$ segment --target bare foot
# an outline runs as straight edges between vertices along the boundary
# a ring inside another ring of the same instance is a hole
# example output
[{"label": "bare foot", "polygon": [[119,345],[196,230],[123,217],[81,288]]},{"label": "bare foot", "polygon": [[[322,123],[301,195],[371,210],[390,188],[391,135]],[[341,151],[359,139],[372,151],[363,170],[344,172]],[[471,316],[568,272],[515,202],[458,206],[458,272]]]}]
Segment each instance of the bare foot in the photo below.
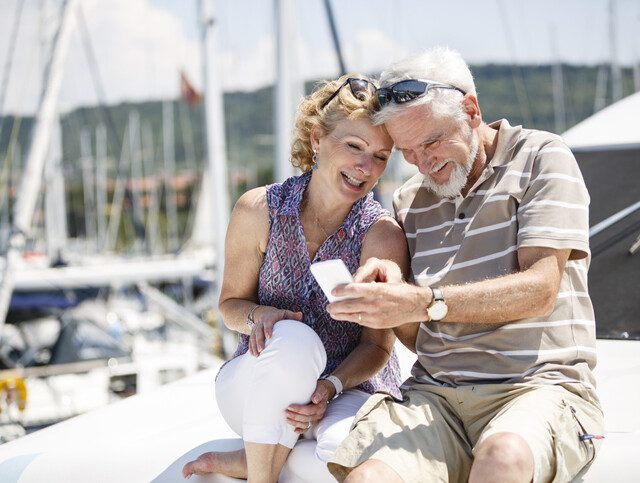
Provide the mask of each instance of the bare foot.
[{"label": "bare foot", "polygon": [[182,474],[184,478],[189,478],[193,475],[204,475],[213,473],[217,473],[236,478],[243,479],[247,479],[247,470],[246,455],[244,449],[230,452],[208,452],[201,455],[195,460],[188,463],[183,467]]}]

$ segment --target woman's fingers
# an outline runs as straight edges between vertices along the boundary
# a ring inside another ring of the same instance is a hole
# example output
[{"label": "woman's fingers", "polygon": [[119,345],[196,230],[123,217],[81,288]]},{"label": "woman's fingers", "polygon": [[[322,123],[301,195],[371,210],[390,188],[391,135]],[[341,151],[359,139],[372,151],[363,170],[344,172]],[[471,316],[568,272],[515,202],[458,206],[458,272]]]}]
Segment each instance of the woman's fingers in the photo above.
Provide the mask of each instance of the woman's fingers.
[{"label": "woman's fingers", "polygon": [[286,418],[286,422],[290,425],[294,427],[295,431],[299,433],[302,433],[306,431],[315,423],[322,419],[322,417],[308,417],[303,420],[298,415],[298,418]]},{"label": "woman's fingers", "polygon": [[264,336],[266,340],[270,339],[272,337],[273,331],[273,327],[275,324],[275,322],[267,321],[266,320],[263,324],[264,332]]},{"label": "woman's fingers", "polygon": [[249,342],[249,350],[252,355],[257,356],[264,350],[267,339],[268,340],[273,336],[273,327],[278,321],[288,319],[301,321],[303,316],[301,312],[294,312],[287,310],[278,310],[271,308],[272,311],[266,313],[262,312],[260,320],[256,320],[255,326],[250,335]]},{"label": "woman's fingers", "polygon": [[285,412],[286,421],[293,426],[306,429],[309,423],[317,422],[323,418],[327,407],[327,401],[323,401],[318,404],[299,405],[293,404],[289,406]]},{"label": "woman's fingers", "polygon": [[256,341],[256,347],[258,355],[261,353],[264,348],[264,343],[265,339],[264,328],[263,324],[259,323],[255,326],[254,330]]},{"label": "woman's fingers", "polygon": [[318,404],[322,402],[328,403],[335,391],[333,391],[333,384],[325,379],[318,380],[316,388],[310,399],[312,403]]},{"label": "woman's fingers", "polygon": [[250,336],[249,341],[249,350],[251,354],[251,355],[256,356],[258,355],[256,345],[255,334],[255,330],[253,330]]},{"label": "woman's fingers", "polygon": [[284,314],[282,320],[286,319],[295,320],[301,321],[303,316],[302,312],[293,312],[285,309]]}]

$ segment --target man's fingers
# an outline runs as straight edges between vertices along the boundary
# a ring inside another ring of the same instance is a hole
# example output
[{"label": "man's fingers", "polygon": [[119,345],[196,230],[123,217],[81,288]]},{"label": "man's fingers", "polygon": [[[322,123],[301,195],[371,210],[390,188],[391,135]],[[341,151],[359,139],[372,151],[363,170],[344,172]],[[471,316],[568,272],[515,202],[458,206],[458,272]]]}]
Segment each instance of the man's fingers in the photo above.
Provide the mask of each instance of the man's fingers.
[{"label": "man's fingers", "polygon": [[364,301],[357,299],[351,299],[332,303],[327,305],[326,308],[330,315],[335,318],[336,314],[341,316],[355,314],[361,313],[368,312],[371,305],[364,302]]},{"label": "man's fingers", "polygon": [[365,297],[376,297],[380,292],[380,284],[366,283],[350,283],[336,286],[332,291],[332,294],[336,296],[345,296],[354,299]]},{"label": "man's fingers", "polygon": [[379,259],[375,258],[370,258],[363,265],[359,267],[354,275],[354,281],[359,283],[364,282],[371,282],[376,281],[378,273],[382,268],[383,264]]}]

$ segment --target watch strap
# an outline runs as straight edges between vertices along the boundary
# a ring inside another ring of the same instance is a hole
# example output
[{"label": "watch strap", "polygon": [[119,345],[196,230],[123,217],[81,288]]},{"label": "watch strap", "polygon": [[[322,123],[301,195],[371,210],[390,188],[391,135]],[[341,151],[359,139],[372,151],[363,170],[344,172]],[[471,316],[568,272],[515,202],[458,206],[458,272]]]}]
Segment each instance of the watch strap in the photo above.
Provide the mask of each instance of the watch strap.
[{"label": "watch strap", "polygon": [[[434,288],[430,287],[432,294],[432,299],[427,307],[426,312],[427,318],[427,322],[435,321],[439,321],[443,319],[446,315],[448,311],[441,288]],[[444,313],[436,314],[435,319],[432,310],[436,308],[440,309],[440,311],[444,310]]]},{"label": "watch strap", "polygon": [[336,392],[334,398],[334,399],[340,395],[343,391],[343,385],[339,378],[337,376],[333,375],[328,375],[321,378],[327,380],[332,383],[334,387]]},{"label": "watch strap", "polygon": [[444,301],[444,297],[442,292],[440,288],[431,288],[432,292],[432,300],[430,304],[430,306],[434,304],[437,301]]}]

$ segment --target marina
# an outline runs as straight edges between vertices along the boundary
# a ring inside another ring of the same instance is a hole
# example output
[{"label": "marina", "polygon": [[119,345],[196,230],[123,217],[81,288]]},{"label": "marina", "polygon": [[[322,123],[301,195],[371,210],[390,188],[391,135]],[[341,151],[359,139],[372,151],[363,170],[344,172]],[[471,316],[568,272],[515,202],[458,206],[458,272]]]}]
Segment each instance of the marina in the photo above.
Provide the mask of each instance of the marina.
[{"label": "marina", "polygon": [[[250,110],[266,93],[225,93],[220,79],[225,59],[221,37],[229,29],[219,12],[238,12],[213,0],[194,1],[198,37],[196,45],[200,79],[191,85],[192,72],[180,71],[179,87],[172,97],[109,105],[97,80],[98,104],[63,113],[60,104],[68,56],[81,56],[70,48],[80,37],[91,60],[92,25],[84,10],[95,12],[95,5],[83,0],[61,0],[45,3],[42,38],[41,91],[26,134],[19,115],[9,115],[4,107],[4,84],[0,84],[0,243],[0,482],[142,481],[179,482],[183,465],[205,451],[240,449],[242,441],[225,422],[216,403],[214,381],[219,368],[234,351],[238,337],[225,327],[218,307],[226,230],[232,205],[242,191],[295,174],[289,162],[290,130],[297,100],[311,89],[311,79],[301,79],[296,46],[302,34],[294,27],[300,6],[295,0],[275,0],[269,9],[274,27],[274,85],[268,103],[273,112],[268,133],[230,132],[229,125],[249,126],[248,118],[265,117]],[[561,75],[576,66],[549,65],[553,88],[552,122],[576,156],[591,198],[589,295],[595,308],[598,363],[595,373],[607,428],[599,457],[576,477],[573,482],[636,481],[640,466],[636,456],[640,451],[640,297],[635,296],[640,273],[640,134],[635,127],[640,108],[640,67],[621,68],[612,41],[612,61],[589,69],[596,79],[596,98],[589,116],[572,113]],[[320,5],[330,33],[329,50],[342,72],[351,69],[339,37],[343,3],[327,0]],[[388,210],[393,191],[415,172],[395,150],[375,195]],[[281,481],[320,482],[314,478],[314,441],[306,441],[298,457],[287,461]],[[521,121],[534,120],[521,78],[523,70],[514,57],[508,76]],[[409,376],[416,356],[396,341],[403,379]],[[33,10],[35,5],[16,0],[14,31],[7,50],[17,42],[23,7]],[[220,475],[192,476],[191,481],[214,482],[241,481]],[[488,71],[486,87],[501,69],[481,66]],[[255,160],[269,151],[268,167]],[[4,57],[7,79],[13,56]],[[230,113],[229,99],[242,108]],[[616,2],[605,2],[612,17]],[[97,78],[101,69],[89,66]]]}]

